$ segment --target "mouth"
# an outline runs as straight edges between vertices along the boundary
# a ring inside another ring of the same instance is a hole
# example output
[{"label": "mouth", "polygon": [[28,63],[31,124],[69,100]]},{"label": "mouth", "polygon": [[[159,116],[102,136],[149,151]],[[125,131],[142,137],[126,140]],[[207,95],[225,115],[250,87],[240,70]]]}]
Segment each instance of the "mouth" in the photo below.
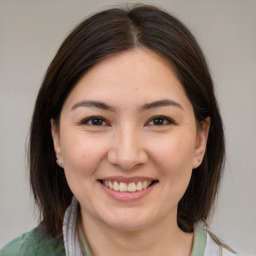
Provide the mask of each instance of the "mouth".
[{"label": "mouth", "polygon": [[121,182],[114,180],[109,180],[105,179],[103,180],[99,180],[103,185],[111,190],[118,192],[124,192],[133,193],[141,191],[146,189],[158,182],[157,180],[143,180],[136,182]]}]

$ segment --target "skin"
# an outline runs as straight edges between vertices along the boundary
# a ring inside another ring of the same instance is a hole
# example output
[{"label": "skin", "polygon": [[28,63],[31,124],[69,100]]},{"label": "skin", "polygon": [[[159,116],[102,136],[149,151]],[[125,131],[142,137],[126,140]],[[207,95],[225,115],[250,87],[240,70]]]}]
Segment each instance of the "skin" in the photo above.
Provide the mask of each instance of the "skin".
[{"label": "skin", "polygon": [[[133,49],[110,57],[96,64],[84,75],[71,92],[64,104],[61,113],[58,130],[52,119],[52,133],[56,155],[60,160],[70,187],[80,204],[83,229],[94,255],[190,255],[193,241],[193,233],[185,233],[177,227],[177,206],[189,183],[193,169],[200,165],[205,151],[210,121],[207,119],[201,128],[197,127],[192,106],[173,70],[169,62],[164,58],[151,51],[143,49]],[[124,201],[114,198],[108,194],[100,181],[109,177],[135,178],[151,179],[156,181],[147,194],[139,199]],[[109,106],[109,109],[102,109],[102,105],[90,105],[87,101],[97,101]],[[170,100],[168,104],[145,105],[157,101]],[[94,115],[102,119],[87,120]],[[166,116],[159,118],[155,116]]]}]

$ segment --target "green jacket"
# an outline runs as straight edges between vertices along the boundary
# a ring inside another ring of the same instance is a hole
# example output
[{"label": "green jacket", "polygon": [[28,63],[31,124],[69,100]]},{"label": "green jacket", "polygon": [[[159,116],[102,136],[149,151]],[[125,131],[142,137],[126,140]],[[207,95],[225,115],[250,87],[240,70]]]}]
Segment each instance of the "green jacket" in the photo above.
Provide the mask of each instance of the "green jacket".
[{"label": "green jacket", "polygon": [[9,243],[0,250],[0,256],[65,256],[65,252],[64,245],[61,239],[58,239],[50,236],[46,231],[42,223],[40,225],[31,231],[22,235]]},{"label": "green jacket", "polygon": [[[0,250],[0,256],[65,256],[65,251],[64,247],[63,240],[59,238],[51,237],[47,232],[43,224],[41,224],[31,231],[17,238],[9,243]],[[204,254],[206,243],[207,238],[207,234],[205,230],[199,228],[199,227],[195,226],[194,242],[192,251],[191,256],[203,256]],[[92,255],[86,240],[84,236],[82,249],[85,255]]]}]

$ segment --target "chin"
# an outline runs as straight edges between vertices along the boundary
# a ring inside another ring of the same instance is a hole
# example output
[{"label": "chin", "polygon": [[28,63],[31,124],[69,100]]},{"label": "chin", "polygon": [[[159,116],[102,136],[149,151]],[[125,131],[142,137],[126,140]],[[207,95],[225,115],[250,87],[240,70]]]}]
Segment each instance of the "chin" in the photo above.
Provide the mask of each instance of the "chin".
[{"label": "chin", "polygon": [[148,224],[144,222],[145,223],[140,223],[131,221],[123,222],[119,221],[121,222],[114,222],[116,223],[110,222],[112,223],[106,223],[110,228],[121,231],[137,231],[145,229],[148,225]]},{"label": "chin", "polygon": [[152,217],[152,215],[150,216],[145,216],[144,214],[140,214],[132,213],[134,214],[129,213],[125,212],[127,213],[117,214],[118,215],[112,214],[106,218],[106,216],[101,219],[105,224],[111,228],[122,231],[135,231],[144,229],[151,225],[155,222]]}]

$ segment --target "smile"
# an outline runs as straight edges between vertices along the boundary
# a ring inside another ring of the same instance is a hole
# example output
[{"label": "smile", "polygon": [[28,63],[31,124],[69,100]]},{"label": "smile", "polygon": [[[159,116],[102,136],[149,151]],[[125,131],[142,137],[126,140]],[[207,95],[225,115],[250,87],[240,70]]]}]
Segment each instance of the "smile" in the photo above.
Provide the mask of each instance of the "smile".
[{"label": "smile", "polygon": [[154,181],[146,181],[148,180],[143,181],[127,183],[115,181],[105,180],[103,180],[102,183],[104,186],[112,190],[122,192],[128,192],[132,193],[143,190],[147,188],[152,185]]}]

